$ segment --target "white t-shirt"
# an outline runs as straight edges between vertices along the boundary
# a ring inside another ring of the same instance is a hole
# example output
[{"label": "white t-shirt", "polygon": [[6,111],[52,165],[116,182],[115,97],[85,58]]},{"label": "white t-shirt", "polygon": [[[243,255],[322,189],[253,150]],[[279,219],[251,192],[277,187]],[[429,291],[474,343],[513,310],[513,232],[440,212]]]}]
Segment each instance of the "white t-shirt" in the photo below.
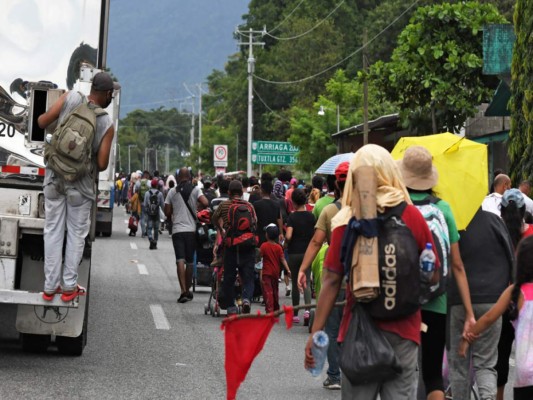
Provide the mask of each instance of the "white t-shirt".
[{"label": "white t-shirt", "polygon": [[482,208],[484,211],[488,211],[493,213],[499,216],[501,216],[501,207],[502,195],[498,193],[494,192],[485,197],[485,198],[482,203]]}]

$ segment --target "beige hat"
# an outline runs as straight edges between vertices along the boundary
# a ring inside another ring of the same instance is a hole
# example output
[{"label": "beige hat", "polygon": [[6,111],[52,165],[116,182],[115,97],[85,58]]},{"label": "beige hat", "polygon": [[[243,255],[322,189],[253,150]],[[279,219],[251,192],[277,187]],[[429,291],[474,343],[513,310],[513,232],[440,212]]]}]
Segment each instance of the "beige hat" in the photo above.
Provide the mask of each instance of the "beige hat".
[{"label": "beige hat", "polygon": [[407,188],[424,191],[432,188],[438,183],[438,173],[432,162],[432,156],[427,149],[421,146],[411,146],[405,151],[403,159],[398,161],[398,166],[402,174],[404,182]]}]

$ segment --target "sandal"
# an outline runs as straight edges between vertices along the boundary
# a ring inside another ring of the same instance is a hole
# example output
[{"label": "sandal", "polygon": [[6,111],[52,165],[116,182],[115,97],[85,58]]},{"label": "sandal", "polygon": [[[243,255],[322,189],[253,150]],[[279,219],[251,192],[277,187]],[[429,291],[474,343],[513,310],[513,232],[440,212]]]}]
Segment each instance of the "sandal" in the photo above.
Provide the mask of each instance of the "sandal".
[{"label": "sandal", "polygon": [[54,298],[56,294],[61,294],[62,292],[61,287],[59,287],[52,293],[51,293],[44,291],[42,295],[43,300],[48,301],[53,301]]},{"label": "sandal", "polygon": [[79,285],[78,284],[75,290],[66,292],[64,291],[60,299],[64,302],[69,302],[73,300],[80,295],[85,295],[87,290]]}]

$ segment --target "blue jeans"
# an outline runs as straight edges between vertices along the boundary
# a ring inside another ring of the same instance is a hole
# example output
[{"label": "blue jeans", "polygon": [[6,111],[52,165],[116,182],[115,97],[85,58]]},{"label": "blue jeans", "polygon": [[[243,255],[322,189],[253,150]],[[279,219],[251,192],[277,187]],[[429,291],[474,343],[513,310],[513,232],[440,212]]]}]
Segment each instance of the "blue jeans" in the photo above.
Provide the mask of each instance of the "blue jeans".
[{"label": "blue jeans", "polygon": [[232,248],[224,248],[224,264],[223,287],[222,287],[227,307],[232,307],[235,303],[235,284],[238,270],[240,276],[242,291],[242,298],[251,302],[254,290],[254,276],[255,254],[255,248],[245,249],[247,250]]},{"label": "blue jeans", "polygon": [[[340,381],[341,377],[339,366],[339,356],[340,348],[337,339],[342,318],[343,312],[343,307],[334,307],[327,319],[325,327],[325,331],[327,334],[329,339],[329,343],[327,354],[328,365],[327,374],[332,380]],[[345,298],[345,289],[340,289],[336,302],[342,302]]]},{"label": "blue jeans", "polygon": [[147,211],[144,206],[143,204],[141,207],[141,215],[139,223],[141,227],[142,236],[144,236],[146,235],[147,225],[147,219],[148,219],[147,215]]},{"label": "blue jeans", "polygon": [[[157,242],[158,240],[159,230],[160,226],[160,222],[159,218],[155,218],[155,219],[148,216],[147,217],[147,233],[149,241],[155,240],[153,241]],[[152,229],[153,231],[153,236],[152,233]]]}]

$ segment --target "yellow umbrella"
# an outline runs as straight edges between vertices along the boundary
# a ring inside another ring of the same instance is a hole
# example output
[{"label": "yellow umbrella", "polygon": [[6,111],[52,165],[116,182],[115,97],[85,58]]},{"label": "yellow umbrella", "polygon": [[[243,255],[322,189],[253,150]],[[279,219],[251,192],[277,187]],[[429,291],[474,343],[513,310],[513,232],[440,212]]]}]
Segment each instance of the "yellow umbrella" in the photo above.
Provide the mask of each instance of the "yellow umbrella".
[{"label": "yellow umbrella", "polygon": [[442,133],[433,135],[401,138],[391,153],[394,159],[403,159],[404,151],[411,146],[417,145],[425,147],[433,155],[433,164],[437,169],[439,176],[438,184],[432,189],[436,195],[450,204],[453,213],[459,230],[465,229],[480,206],[488,191],[488,177],[487,146],[450,133]]}]

